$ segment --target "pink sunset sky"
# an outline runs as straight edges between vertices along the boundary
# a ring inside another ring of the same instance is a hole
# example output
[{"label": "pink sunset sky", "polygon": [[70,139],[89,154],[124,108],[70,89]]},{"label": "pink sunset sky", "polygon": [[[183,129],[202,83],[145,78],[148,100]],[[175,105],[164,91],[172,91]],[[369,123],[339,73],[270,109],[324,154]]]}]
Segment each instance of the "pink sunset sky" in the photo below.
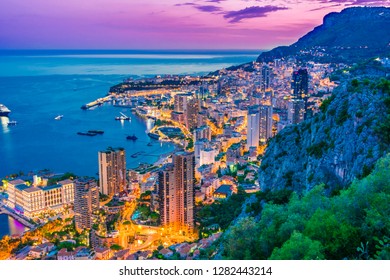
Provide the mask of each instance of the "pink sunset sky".
[{"label": "pink sunset sky", "polygon": [[0,0],[0,49],[267,49],[280,45],[287,45],[292,43],[322,22],[323,16],[331,12],[338,12],[347,7],[354,6],[389,6],[389,0],[267,0],[98,0]]}]

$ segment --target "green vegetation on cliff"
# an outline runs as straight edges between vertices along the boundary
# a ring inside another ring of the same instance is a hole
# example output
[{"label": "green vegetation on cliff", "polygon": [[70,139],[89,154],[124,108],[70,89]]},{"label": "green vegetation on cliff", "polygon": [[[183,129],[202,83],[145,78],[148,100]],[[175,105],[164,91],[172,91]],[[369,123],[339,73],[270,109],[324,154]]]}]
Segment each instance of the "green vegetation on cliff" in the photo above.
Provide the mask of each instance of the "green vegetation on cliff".
[{"label": "green vegetation on cliff", "polygon": [[223,257],[227,259],[390,259],[390,208],[389,204],[390,194],[390,153],[376,163],[375,169],[366,178],[355,180],[349,188],[332,197],[327,196],[323,185],[318,185],[301,197],[295,191],[291,196],[288,203],[280,204],[266,203],[259,215],[246,217],[237,222],[225,235],[223,241]]}]

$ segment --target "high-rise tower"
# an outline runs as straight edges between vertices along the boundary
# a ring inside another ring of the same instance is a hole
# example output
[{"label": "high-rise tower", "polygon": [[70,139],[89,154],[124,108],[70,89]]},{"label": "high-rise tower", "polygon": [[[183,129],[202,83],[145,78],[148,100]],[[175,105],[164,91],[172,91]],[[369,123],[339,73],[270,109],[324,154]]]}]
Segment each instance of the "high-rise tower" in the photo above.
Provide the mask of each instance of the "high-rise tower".
[{"label": "high-rise tower", "polygon": [[194,153],[183,152],[178,152],[173,155],[173,164],[166,165],[164,169],[159,172],[159,186],[161,222],[163,226],[172,228],[172,229],[192,232],[194,228],[194,214],[195,194],[194,190],[195,168],[195,160]]},{"label": "high-rise tower", "polygon": [[93,213],[99,210],[99,190],[95,180],[93,179],[78,179],[75,181],[74,204],[74,209],[75,225],[77,230],[81,231],[84,229],[91,229],[93,221],[92,217]]},{"label": "high-rise tower", "polygon": [[109,148],[105,151],[101,151],[98,153],[99,169],[99,181],[100,191],[104,194],[109,195],[113,195],[118,193],[124,190],[126,186],[127,182],[126,177],[126,159],[125,150],[122,148]]},{"label": "high-rise tower", "polygon": [[260,113],[258,109],[259,108],[251,108],[248,110],[247,123],[247,146],[250,147],[256,147],[256,149],[259,145],[259,135],[260,117]]},{"label": "high-rise tower", "polygon": [[307,69],[300,69],[297,71],[293,71],[292,84],[293,98],[296,99],[301,99],[305,100],[308,96],[308,73]]},{"label": "high-rise tower", "polygon": [[272,106],[266,105],[261,105],[259,111],[260,115],[259,119],[260,123],[259,128],[259,138],[261,142],[265,142],[270,138],[272,137],[272,129],[273,119],[272,121],[273,110]]}]

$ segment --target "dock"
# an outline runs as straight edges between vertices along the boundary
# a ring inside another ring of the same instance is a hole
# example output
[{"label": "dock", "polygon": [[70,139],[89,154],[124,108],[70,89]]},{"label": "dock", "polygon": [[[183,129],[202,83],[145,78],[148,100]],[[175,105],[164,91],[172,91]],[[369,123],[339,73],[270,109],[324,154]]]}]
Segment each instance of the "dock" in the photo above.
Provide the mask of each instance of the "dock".
[{"label": "dock", "polygon": [[105,96],[107,97],[100,98],[96,100],[86,104],[82,106],[81,105],[81,109],[85,110],[89,109],[93,107],[102,105],[107,102],[111,101],[111,96]]}]

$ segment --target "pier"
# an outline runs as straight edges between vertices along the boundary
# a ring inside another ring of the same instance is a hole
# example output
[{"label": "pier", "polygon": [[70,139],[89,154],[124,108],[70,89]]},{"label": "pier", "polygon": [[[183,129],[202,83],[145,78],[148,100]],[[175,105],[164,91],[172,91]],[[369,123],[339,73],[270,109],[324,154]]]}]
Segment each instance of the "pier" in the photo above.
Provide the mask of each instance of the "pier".
[{"label": "pier", "polygon": [[111,100],[111,96],[105,96],[107,97],[100,98],[96,100],[86,104],[81,107],[81,109],[86,110],[96,106],[104,105],[103,104],[110,101]]}]

